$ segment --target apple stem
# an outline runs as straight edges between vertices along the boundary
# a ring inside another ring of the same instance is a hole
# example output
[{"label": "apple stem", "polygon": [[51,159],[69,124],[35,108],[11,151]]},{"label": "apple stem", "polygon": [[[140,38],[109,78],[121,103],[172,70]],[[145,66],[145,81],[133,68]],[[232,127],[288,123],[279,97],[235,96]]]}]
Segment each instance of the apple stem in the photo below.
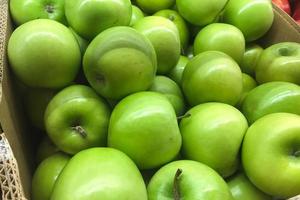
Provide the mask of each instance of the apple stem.
[{"label": "apple stem", "polygon": [[192,115],[189,113],[187,113],[181,116],[179,116],[178,115],[177,120],[179,120],[190,117]]},{"label": "apple stem", "polygon": [[183,172],[182,169],[177,169],[174,179],[173,192],[174,200],[180,200],[180,196],[179,185],[179,180],[182,173]]},{"label": "apple stem", "polygon": [[88,137],[87,136],[86,132],[83,127],[79,126],[74,126],[76,127],[72,127],[72,130],[76,131],[78,133],[84,138]]}]

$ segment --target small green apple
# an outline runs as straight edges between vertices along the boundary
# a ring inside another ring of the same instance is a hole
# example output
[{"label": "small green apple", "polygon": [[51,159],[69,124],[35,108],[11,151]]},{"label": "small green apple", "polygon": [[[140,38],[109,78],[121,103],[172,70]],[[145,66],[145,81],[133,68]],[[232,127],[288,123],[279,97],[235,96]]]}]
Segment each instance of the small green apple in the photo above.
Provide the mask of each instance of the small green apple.
[{"label": "small green apple", "polygon": [[256,121],[248,130],[245,136],[242,148],[242,161],[245,172],[253,184],[265,193],[286,199],[300,194],[300,134],[300,116],[295,114],[287,113],[274,113],[265,116]]},{"label": "small green apple", "polygon": [[175,6],[175,0],[136,0],[136,4],[145,12],[149,14],[155,13],[155,12],[166,9],[171,8],[174,4]]},{"label": "small green apple", "polygon": [[187,112],[186,117],[181,120],[180,125],[180,131],[182,135],[182,151],[185,158],[198,161],[211,167],[224,177],[227,177],[231,175],[236,171],[239,164],[239,152],[244,135],[246,132],[248,127],[247,120],[239,110],[229,105],[221,103],[205,103],[194,107]]},{"label": "small green apple", "polygon": [[68,22],[71,27],[81,36],[86,39],[91,40],[101,32],[108,28],[115,26],[125,26],[129,25],[131,19],[132,11],[132,6],[130,0],[94,0],[65,0],[65,14]]},{"label": "small green apple", "polygon": [[172,69],[168,75],[168,77],[172,79],[174,81],[180,86],[181,86],[182,82],[182,77],[184,69],[187,64],[189,60],[188,58],[184,56],[180,56],[180,58],[176,66]]},{"label": "small green apple", "polygon": [[62,90],[54,96],[48,105],[45,114],[45,123],[47,132],[49,137],[60,150],[70,154],[74,154],[84,149],[97,146],[105,146],[106,144],[107,132],[110,112],[108,106],[104,100],[95,93],[90,87],[82,85],[72,85]]},{"label": "small green apple", "polygon": [[9,1],[10,5],[10,12],[14,22],[16,25],[20,25],[29,21],[37,19],[49,19],[57,21],[66,24],[65,13],[64,7],[65,1],[63,0],[11,0]]},{"label": "small green apple", "polygon": [[234,200],[272,200],[272,197],[264,193],[254,186],[250,181],[244,174],[240,173],[236,175],[232,177],[231,177],[227,183],[230,190],[233,196]]},{"label": "small green apple", "polygon": [[17,77],[20,80],[25,84],[32,87],[51,88],[60,88],[69,85],[75,78],[80,67],[81,59],[80,50],[75,38],[67,27],[55,21],[47,19],[39,19],[30,21],[18,27],[12,34],[9,40],[8,47],[8,56],[10,65],[14,73]]},{"label": "small green apple", "polygon": [[32,200],[43,200],[50,199],[51,194],[58,177],[70,159],[70,156],[67,155],[63,153],[57,153],[49,157],[40,163],[35,172],[33,176],[32,183]]},{"label": "small green apple", "polygon": [[176,82],[175,82],[171,79],[165,76],[156,76],[152,85],[149,90],[152,91],[160,93],[164,95],[165,95],[172,105],[175,110],[177,116],[180,116],[184,114],[186,106],[185,105],[184,97],[180,88],[177,84]]},{"label": "small green apple", "polygon": [[190,61],[186,66],[183,73],[182,81],[182,85],[183,91],[190,105],[197,105],[201,103],[209,102],[213,101],[225,103],[232,105],[235,105],[239,101],[242,91],[242,73],[238,65],[232,58],[225,54],[221,52],[215,51],[207,51],[199,54]]},{"label": "small green apple", "polygon": [[109,148],[91,148],[80,152],[73,157],[66,166],[57,180],[50,199],[51,200],[118,200],[122,199],[139,200],[147,200],[147,190],[141,174],[132,160],[124,153],[115,149]]},{"label": "small green apple", "polygon": [[80,49],[81,53],[82,57],[83,56],[89,43],[89,42],[76,33],[75,30],[73,30],[70,26],[69,28],[70,30],[76,39]]},{"label": "small green apple", "polygon": [[129,27],[114,27],[104,31],[93,40],[88,47],[84,56],[83,65],[84,72],[90,84],[99,94],[108,99],[117,100],[135,92],[147,90],[151,86],[155,76],[157,67],[157,63],[155,51],[152,45],[148,39],[134,29]]},{"label": "small green apple", "polygon": [[256,68],[255,67],[255,72],[257,81],[261,84],[266,82],[277,81],[284,81],[294,83],[300,85],[300,44],[293,42],[281,42],[283,43],[278,43],[271,46],[265,49],[262,53]]},{"label": "small green apple", "polygon": [[243,33],[247,42],[250,42],[258,39],[264,35],[270,28],[273,22],[274,16],[272,5],[272,1],[268,0],[230,0],[226,6],[224,12],[222,16],[224,22],[235,26],[240,29]]},{"label": "small green apple", "polygon": [[226,183],[219,174],[209,167],[201,163],[195,161],[187,160],[181,160],[172,162],[164,166],[157,171],[151,179],[149,184],[147,188],[149,200],[178,200],[182,199],[189,200],[221,200],[232,200],[232,196]]},{"label": "small green apple", "polygon": [[175,67],[180,57],[180,39],[178,30],[174,23],[167,19],[163,17],[157,16],[150,16],[142,19],[137,22],[133,27],[141,33],[145,35],[151,42],[155,50],[157,57],[157,74],[166,74],[170,71]]},{"label": "small green apple", "polygon": [[144,13],[136,6],[132,5],[132,13],[131,20],[129,25],[132,26],[139,20],[143,18],[144,17]]},{"label": "small green apple", "polygon": [[253,77],[254,77],[255,69],[259,60],[260,57],[263,51],[263,48],[260,46],[256,44],[252,43],[246,45],[246,49],[241,63],[240,64],[241,71],[252,76]]},{"label": "small green apple", "polygon": [[243,88],[242,93],[239,101],[237,105],[237,107],[241,107],[246,96],[250,91],[256,87],[257,87],[257,83],[256,82],[250,75],[243,73],[242,74],[242,80],[243,84],[242,82]]},{"label": "small green apple", "polygon": [[176,157],[179,152],[181,145],[181,138],[174,108],[166,97],[159,93],[146,91],[148,92],[141,92],[130,95],[121,100],[114,109],[110,119],[108,135],[108,146],[122,151],[128,155],[137,165],[141,169],[151,169],[169,162]]},{"label": "small green apple", "polygon": [[245,116],[250,124],[254,122],[265,115],[272,113],[281,112],[285,112],[297,114],[300,114],[300,88],[298,85],[286,82],[270,82],[261,85],[255,88],[248,93],[243,102],[242,111]]},{"label": "small green apple", "polygon": [[242,32],[237,28],[229,24],[219,23],[215,23],[208,25],[199,31],[197,35],[194,42],[194,55],[197,55],[202,52],[211,50],[214,51],[220,51],[227,54],[231,57],[238,63],[240,63],[242,59],[245,52],[245,40]]},{"label": "small green apple", "polygon": [[37,163],[40,163],[45,159],[58,152],[60,152],[59,151],[58,147],[54,145],[52,141],[50,140],[48,136],[44,136],[42,140],[38,146],[36,154],[36,159]]}]

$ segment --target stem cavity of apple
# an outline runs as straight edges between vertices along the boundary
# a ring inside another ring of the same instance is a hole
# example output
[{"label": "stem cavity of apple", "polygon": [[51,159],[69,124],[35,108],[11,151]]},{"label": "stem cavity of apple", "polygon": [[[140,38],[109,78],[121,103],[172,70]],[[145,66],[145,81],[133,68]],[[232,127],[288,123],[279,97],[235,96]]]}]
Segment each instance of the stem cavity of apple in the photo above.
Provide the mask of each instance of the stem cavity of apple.
[{"label": "stem cavity of apple", "polygon": [[54,5],[50,4],[49,4],[45,6],[45,9],[47,13],[54,13]]},{"label": "stem cavity of apple", "polygon": [[86,132],[82,126],[77,125],[77,126],[72,127],[70,128],[80,134],[83,138],[86,138],[87,137],[87,133]]},{"label": "stem cavity of apple", "polygon": [[180,190],[179,185],[180,177],[183,171],[181,170],[183,169],[177,169],[177,170],[174,177],[173,192],[173,194],[174,200],[180,200]]},{"label": "stem cavity of apple", "polygon": [[293,155],[298,158],[300,158],[300,150],[298,150],[294,152]]},{"label": "stem cavity of apple", "polygon": [[191,117],[191,114],[189,113],[187,113],[181,116],[179,116],[178,115],[177,120],[180,120],[186,118]]}]

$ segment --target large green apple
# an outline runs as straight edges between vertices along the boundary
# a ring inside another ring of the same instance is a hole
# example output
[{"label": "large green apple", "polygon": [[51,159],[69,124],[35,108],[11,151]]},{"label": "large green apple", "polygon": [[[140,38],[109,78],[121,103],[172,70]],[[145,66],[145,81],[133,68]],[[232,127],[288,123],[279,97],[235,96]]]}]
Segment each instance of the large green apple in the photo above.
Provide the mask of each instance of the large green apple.
[{"label": "large green apple", "polygon": [[180,86],[181,86],[182,82],[182,78],[183,72],[185,67],[189,61],[189,59],[185,56],[180,56],[180,58],[176,66],[172,69],[168,75],[168,77],[169,77],[174,81]]},{"label": "large green apple", "polygon": [[167,19],[163,17],[157,16],[150,16],[142,19],[137,22],[133,27],[141,33],[145,35],[151,42],[156,52],[157,58],[157,65],[158,63],[157,72],[159,74],[166,74],[175,67],[180,57],[180,39],[178,30],[174,23]]},{"label": "large green apple", "polygon": [[170,8],[175,4],[175,0],[136,0],[136,4],[144,11],[149,14],[151,14],[161,10]]},{"label": "large green apple", "polygon": [[258,39],[264,35],[270,28],[273,22],[274,15],[272,5],[272,1],[268,0],[230,0],[226,6],[222,17],[224,22],[231,24],[235,26],[240,29],[243,33],[247,42],[250,42]]},{"label": "large green apple", "polygon": [[118,149],[126,153],[137,165],[141,169],[150,169],[161,166],[175,158],[179,152],[181,145],[181,138],[175,112],[173,106],[165,96],[159,93],[147,91],[149,92],[140,92],[128,96],[119,102],[112,113],[109,125],[108,140],[108,146]]},{"label": "large green apple", "polygon": [[182,81],[182,85],[183,91],[188,101],[192,105],[196,105],[201,103],[214,101],[219,102],[235,105],[239,101],[242,91],[242,73],[238,65],[232,58],[225,54],[221,52],[215,51],[207,51],[199,54],[190,61],[186,66],[183,73]]},{"label": "large green apple", "polygon": [[82,85],[73,85],[64,89],[55,95],[48,105],[45,114],[45,124],[48,135],[53,142],[57,145],[60,150],[70,154],[74,154],[82,150],[87,148],[106,145],[107,132],[110,112],[108,106],[103,99],[96,94],[90,87]]},{"label": "large green apple", "polygon": [[32,183],[32,200],[43,200],[50,199],[51,194],[58,177],[70,159],[70,156],[67,155],[62,153],[57,153],[42,161],[44,162],[40,163],[35,172],[33,176]]},{"label": "large green apple", "polygon": [[189,40],[189,32],[187,24],[177,11],[173,10],[168,10],[168,9],[166,10],[161,10],[153,15],[155,16],[159,16],[164,17],[172,21],[176,26],[178,30],[181,44],[182,51],[187,47]]},{"label": "large green apple", "polygon": [[63,0],[10,0],[10,13],[12,17],[14,22],[16,25],[20,25],[26,22],[37,19],[50,19],[55,20],[64,24],[66,24],[65,13],[64,7],[65,1]]},{"label": "large green apple", "polygon": [[246,49],[241,63],[240,64],[241,71],[248,74],[254,77],[255,69],[259,60],[260,57],[263,51],[263,48],[260,46],[256,44],[251,43],[246,45]]},{"label": "large green apple", "polygon": [[271,197],[264,193],[254,186],[244,174],[240,173],[236,175],[232,177],[231,177],[227,183],[230,190],[234,198],[234,200],[272,200],[272,197]]},{"label": "large green apple", "polygon": [[248,130],[245,136],[242,148],[242,161],[245,172],[253,184],[259,188],[259,189],[268,194],[286,199],[300,194],[300,116],[289,113],[274,113],[265,116],[256,121]]},{"label": "large green apple", "polygon": [[129,25],[132,26],[139,20],[143,18],[144,17],[144,13],[136,6],[132,5],[132,13],[131,20]]},{"label": "large green apple", "polygon": [[209,25],[200,30],[200,31],[197,35],[194,42],[194,55],[197,55],[202,52],[211,50],[214,51],[220,51],[227,54],[231,57],[238,63],[240,63],[243,57],[245,50],[245,40],[242,32],[237,28],[229,24],[218,23],[214,23]]},{"label": "large green apple", "polygon": [[255,88],[248,93],[243,102],[242,111],[245,116],[250,124],[254,122],[258,119],[265,115],[272,113],[281,112],[285,112],[297,114],[300,114],[300,88],[298,85],[286,82],[270,82],[261,85]]},{"label": "large green apple", "polygon": [[177,84],[176,82],[175,82],[171,79],[165,76],[156,76],[154,80],[153,84],[150,88],[150,91],[152,91],[164,94],[170,102],[174,108],[177,116],[180,116],[184,114],[186,106],[185,105],[184,97],[180,88]]},{"label": "large green apple", "polygon": [[229,0],[176,0],[176,4],[179,12],[187,21],[194,25],[201,26],[203,26],[209,24],[213,22],[217,19],[224,8],[228,1]]},{"label": "large green apple", "polygon": [[248,127],[247,120],[239,110],[229,105],[221,103],[205,103],[194,107],[188,111],[186,115],[189,116],[182,119],[180,123],[180,131],[182,135],[182,151],[185,158],[198,161],[211,167],[224,177],[227,177],[231,175],[236,171],[239,164],[239,152],[244,135],[246,132]]},{"label": "large green apple", "polygon": [[278,43],[271,46],[264,50],[262,53],[256,68],[255,67],[255,72],[257,81],[261,84],[262,83],[274,81],[282,81],[291,82],[300,85],[300,44],[293,42],[281,42],[283,43]]},{"label": "large green apple", "polygon": [[241,96],[239,101],[237,105],[238,108],[241,108],[243,102],[246,96],[250,91],[256,87],[257,87],[257,83],[256,82],[250,75],[243,73],[242,74],[243,88]]},{"label": "large green apple", "polygon": [[80,35],[86,39],[90,40],[92,39],[101,32],[108,28],[115,26],[125,26],[129,25],[131,19],[132,11],[132,6],[130,0],[82,0],[65,0],[65,14],[68,22],[71,27]]},{"label": "large green apple", "polygon": [[36,155],[36,159],[37,163],[40,163],[45,159],[58,152],[60,152],[59,151],[58,147],[54,145],[52,141],[50,140],[48,136],[44,136],[42,140],[38,146],[37,149]]},{"label": "large green apple", "polygon": [[83,63],[84,72],[91,86],[100,94],[106,98],[116,100],[120,99],[132,93],[149,89],[152,84],[156,73],[157,65],[155,50],[149,40],[143,35],[138,32],[134,29],[129,27],[114,27],[109,29],[108,29],[97,36],[89,45],[84,56]]},{"label": "large green apple", "polygon": [[75,78],[80,67],[81,59],[80,50],[75,38],[67,27],[55,21],[47,19],[38,19],[36,20],[30,21],[18,27],[12,34],[9,40],[8,47],[8,56],[10,65],[17,78],[27,85],[32,87],[53,88],[58,88],[63,87],[71,83]]},{"label": "large green apple", "polygon": [[147,200],[147,192],[145,184],[141,175],[138,169],[132,160],[122,152],[111,148],[91,148],[80,152],[73,157],[66,166],[57,180],[50,199],[51,200],[119,200],[123,199],[138,200]]},{"label": "large green apple", "polygon": [[147,188],[149,200],[178,200],[182,199],[189,200],[233,200],[232,196],[226,184],[226,183],[219,174],[209,167],[201,163],[195,161],[187,160],[181,160],[172,162],[164,166],[155,173],[150,182]]}]

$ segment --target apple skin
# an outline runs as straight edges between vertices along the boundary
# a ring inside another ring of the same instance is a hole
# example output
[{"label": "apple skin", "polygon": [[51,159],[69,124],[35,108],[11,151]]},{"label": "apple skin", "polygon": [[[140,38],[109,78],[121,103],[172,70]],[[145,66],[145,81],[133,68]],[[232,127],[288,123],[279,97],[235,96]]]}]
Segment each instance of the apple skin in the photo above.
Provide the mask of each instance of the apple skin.
[{"label": "apple skin", "polygon": [[8,56],[10,65],[14,73],[18,79],[28,86],[46,88],[61,88],[71,83],[75,78],[80,67],[81,57],[79,47],[76,40],[68,28],[61,24],[55,21],[47,19],[38,19],[36,20],[30,21],[18,27],[12,34],[9,40],[8,47]]},{"label": "apple skin", "polygon": [[197,55],[202,52],[211,50],[212,51],[220,51],[228,55],[234,59],[238,63],[240,63],[243,57],[245,50],[245,40],[242,32],[237,28],[229,24],[218,23],[214,23],[206,26],[202,29],[200,31],[197,35],[194,42],[194,55]]},{"label": "apple skin", "polygon": [[183,91],[189,103],[194,106],[203,103],[212,101],[226,103],[231,105],[235,105],[239,101],[242,91],[242,73],[238,65],[232,58],[225,54],[221,52],[215,51],[207,51],[199,54],[191,60],[189,62],[186,66],[183,73],[182,81],[182,85]]},{"label": "apple skin", "polygon": [[250,124],[254,122],[265,115],[272,113],[281,112],[285,112],[289,113],[300,114],[300,87],[296,84],[285,82],[271,82],[260,85],[249,92],[245,98],[242,107],[242,111],[245,116]]},{"label": "apple skin", "polygon": [[57,153],[49,157],[40,163],[35,172],[33,176],[32,183],[32,200],[44,200],[49,199],[53,190],[55,183],[56,182],[58,177],[70,159],[70,156],[67,155],[63,153]]},{"label": "apple skin", "polygon": [[300,85],[300,44],[292,42],[281,42],[283,43],[278,43],[271,46],[267,48],[263,51],[256,68],[255,69],[256,78],[259,84],[268,82],[277,81],[284,81],[294,83]]},{"label": "apple skin", "polygon": [[176,66],[172,69],[168,75],[169,79],[170,78],[174,81],[175,81],[180,87],[182,83],[182,78],[184,69],[187,64],[189,61],[189,59],[188,58],[184,56],[180,56],[180,58]]},{"label": "apple skin", "polygon": [[42,162],[45,159],[56,153],[60,152],[59,151],[58,146],[57,148],[49,138],[48,136],[44,136],[42,140],[38,146],[36,154],[36,160],[38,164]]},{"label": "apple skin", "polygon": [[155,92],[161,93],[161,94],[165,95],[172,105],[175,111],[177,116],[180,116],[184,114],[186,108],[183,94],[180,88],[177,84],[176,82],[175,82],[171,79],[165,76],[156,76],[152,85],[149,90]]},{"label": "apple skin", "polygon": [[159,93],[147,91],[148,92],[140,92],[128,96],[119,102],[113,111],[110,119],[108,135],[108,146],[122,151],[128,155],[137,165],[141,169],[152,169],[160,166],[170,161],[176,157],[179,152],[181,145],[181,138],[174,108],[166,97]]},{"label": "apple skin", "polygon": [[143,18],[144,18],[144,13],[136,6],[132,5],[132,13],[131,20],[129,25],[132,26],[139,20]]},{"label": "apple skin", "polygon": [[67,20],[69,24],[79,35],[88,40],[92,40],[96,36],[104,30],[114,26],[125,26],[129,25],[131,19],[132,11],[132,6],[130,0],[113,0],[115,1],[107,0],[96,1],[94,0],[65,0],[65,13]]},{"label": "apple skin", "polygon": [[54,20],[60,22],[64,24],[68,24],[67,23],[65,16],[65,12],[64,7],[65,1],[63,0],[14,0],[10,0],[10,12],[14,22],[18,26],[29,21],[37,19],[49,19]]},{"label": "apple skin", "polygon": [[[295,114],[287,113],[274,113],[265,116],[256,121],[248,130],[245,136],[242,148],[242,161],[245,172],[253,184],[265,193],[286,199],[298,195],[300,192],[300,164],[299,160],[300,154],[300,116]],[[273,173],[273,177],[269,175]]]},{"label": "apple skin", "polygon": [[205,103],[194,107],[185,114],[190,117],[183,118],[180,123],[180,131],[182,135],[182,153],[185,158],[197,161],[207,165],[217,171],[221,176],[226,177],[230,176],[236,171],[239,164],[239,152],[245,132],[246,133],[248,126],[247,120],[239,110],[229,105],[221,103]]},{"label": "apple skin", "polygon": [[136,3],[138,7],[139,7],[145,12],[149,14],[152,14],[158,11],[170,8],[174,5],[175,5],[175,0],[141,0],[136,0]]},{"label": "apple skin", "polygon": [[74,154],[84,149],[97,146],[106,146],[106,141],[110,111],[108,106],[104,100],[95,93],[90,87],[82,85],[72,85],[62,90],[54,96],[46,108],[44,120],[45,120],[46,130],[50,138],[59,149],[69,154]]},{"label": "apple skin", "polygon": [[240,62],[240,67],[243,73],[245,73],[253,77],[254,77],[255,73],[255,69],[259,60],[260,57],[263,51],[263,48],[260,46],[256,44],[252,43],[246,45],[246,49],[241,63]]},{"label": "apple skin", "polygon": [[257,87],[257,83],[256,82],[250,75],[243,73],[242,74],[243,88],[241,97],[237,105],[238,108],[242,108],[241,107],[246,96],[250,91],[256,87]]},{"label": "apple skin", "polygon": [[179,12],[187,21],[194,25],[201,26],[203,26],[211,23],[215,21],[219,16],[225,5],[227,4],[228,0],[217,0],[213,1],[209,0],[176,0],[176,4]]},{"label": "apple skin", "polygon": [[153,82],[156,73],[157,63],[155,51],[150,41],[143,35],[138,32],[134,29],[129,27],[114,27],[104,31],[93,40],[88,47],[84,56],[83,63],[83,67],[85,75],[87,78],[90,85],[102,96],[108,99],[115,100],[121,99],[129,94],[149,89]]},{"label": "apple skin", "polygon": [[157,73],[161,75],[166,74],[174,68],[178,61],[180,57],[180,39],[178,30],[174,23],[167,19],[163,17],[157,16],[148,16],[138,21],[133,27],[138,31],[147,37],[151,42],[155,50],[157,57]]},{"label": "apple skin", "polygon": [[159,16],[164,17],[172,21],[176,26],[178,30],[181,44],[181,47],[182,51],[187,47],[189,40],[189,32],[187,24],[177,11],[173,10],[160,10],[160,11],[154,14],[154,16]]},{"label": "apple skin", "polygon": [[272,6],[272,2],[269,0],[230,0],[226,6],[224,11],[222,15],[223,22],[234,25],[242,31],[247,42],[251,42],[258,39],[264,35],[268,31],[272,25],[274,17],[273,9]]},{"label": "apple skin", "polygon": [[232,177],[231,177],[227,183],[230,190],[233,196],[234,200],[272,200],[272,197],[264,193],[255,187],[245,175],[241,173],[240,173],[236,175]]},{"label": "apple skin", "polygon": [[90,149],[84,150],[75,155],[68,163],[59,177],[56,183],[50,200],[100,200],[118,200],[122,199],[139,200],[147,200],[147,190],[141,174],[132,160],[122,152],[111,148],[92,148]]},{"label": "apple skin", "polygon": [[147,188],[149,200],[175,200],[173,192],[174,186],[174,181],[175,175],[178,169],[183,170],[178,180],[179,193],[182,195],[182,199],[189,200],[198,200],[202,199],[209,200],[214,200],[218,199],[227,200],[233,200],[232,196],[226,184],[226,183],[219,174],[209,167],[201,163],[195,161],[187,160],[181,160],[172,162],[164,166],[157,171],[151,179],[149,184]]},{"label": "apple skin", "polygon": [[85,52],[87,47],[89,44],[89,42],[76,33],[75,30],[73,30],[70,26],[69,28],[70,30],[76,39],[80,49],[81,53],[82,57],[83,56]]}]

